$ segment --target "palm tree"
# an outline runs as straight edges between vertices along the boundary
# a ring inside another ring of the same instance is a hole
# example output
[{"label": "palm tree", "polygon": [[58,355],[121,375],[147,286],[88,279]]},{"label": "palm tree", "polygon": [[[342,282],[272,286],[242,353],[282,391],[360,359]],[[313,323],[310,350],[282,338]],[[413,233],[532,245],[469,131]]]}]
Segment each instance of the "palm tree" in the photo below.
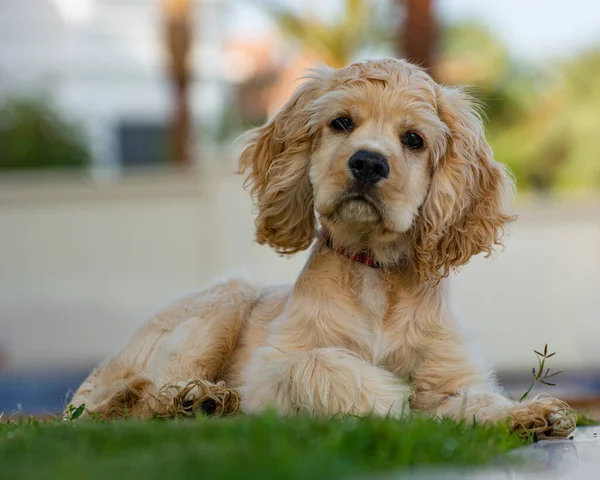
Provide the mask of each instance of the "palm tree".
[{"label": "palm tree", "polygon": [[165,19],[165,35],[167,51],[169,60],[168,65],[168,70],[174,97],[171,129],[171,160],[181,166],[189,166],[192,162],[191,136],[192,122],[189,101],[189,91],[191,75],[191,69],[189,63],[189,57],[192,35],[192,0],[163,0],[163,8]]},{"label": "palm tree", "polygon": [[404,22],[399,25],[396,41],[398,54],[411,61],[420,65],[428,70],[430,74],[435,75],[435,52],[437,40],[437,28],[432,0],[396,0],[398,7],[405,10]]},{"label": "palm tree", "polygon": [[334,68],[340,68],[347,65],[354,60],[360,49],[378,42],[387,34],[386,29],[381,26],[375,17],[377,12],[374,1],[364,0],[344,0],[341,9],[341,15],[332,22],[307,13],[296,13],[273,2],[269,4],[269,10],[281,32],[286,36],[296,41],[312,57],[321,61]]}]

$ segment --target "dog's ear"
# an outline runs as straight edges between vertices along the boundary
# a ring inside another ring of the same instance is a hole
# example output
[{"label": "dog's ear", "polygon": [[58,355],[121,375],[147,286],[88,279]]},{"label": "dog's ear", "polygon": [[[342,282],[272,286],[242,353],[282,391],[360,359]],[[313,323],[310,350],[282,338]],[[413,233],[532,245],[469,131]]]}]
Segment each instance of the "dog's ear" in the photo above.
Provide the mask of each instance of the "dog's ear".
[{"label": "dog's ear", "polygon": [[249,139],[239,158],[239,173],[248,172],[245,184],[250,186],[258,208],[258,214],[255,222],[257,243],[267,244],[280,253],[293,254],[309,247],[316,234],[316,220],[314,210],[313,193],[308,174],[313,141],[316,134],[313,130],[309,108],[312,102],[325,92],[326,80],[329,70],[321,69],[314,72],[306,77],[304,82],[275,116],[262,127],[249,132]]},{"label": "dog's ear", "polygon": [[415,227],[414,256],[419,273],[424,278],[439,279],[448,275],[451,270],[467,263],[472,256],[484,252],[489,256],[495,245],[500,245],[506,223],[517,218],[504,212],[504,204],[507,194],[512,194],[514,185],[510,176],[503,166],[494,160],[492,150],[485,138],[481,117],[475,109],[472,100],[463,92],[457,89],[439,87],[437,93],[438,110],[440,118],[448,128],[447,144],[445,154],[434,162],[430,188]]}]

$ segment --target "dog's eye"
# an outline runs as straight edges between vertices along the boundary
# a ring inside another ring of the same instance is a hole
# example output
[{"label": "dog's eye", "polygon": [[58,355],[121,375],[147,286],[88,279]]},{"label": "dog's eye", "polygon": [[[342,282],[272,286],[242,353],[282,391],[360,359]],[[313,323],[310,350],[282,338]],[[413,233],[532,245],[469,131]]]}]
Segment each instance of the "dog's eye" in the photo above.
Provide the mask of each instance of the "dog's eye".
[{"label": "dog's eye", "polygon": [[354,128],[354,124],[351,118],[347,117],[339,117],[330,122],[330,127],[334,130],[340,132],[345,132],[350,133]]},{"label": "dog's eye", "polygon": [[424,144],[422,137],[418,134],[414,132],[408,132],[403,135],[401,140],[404,145],[411,149],[417,150],[422,148]]}]

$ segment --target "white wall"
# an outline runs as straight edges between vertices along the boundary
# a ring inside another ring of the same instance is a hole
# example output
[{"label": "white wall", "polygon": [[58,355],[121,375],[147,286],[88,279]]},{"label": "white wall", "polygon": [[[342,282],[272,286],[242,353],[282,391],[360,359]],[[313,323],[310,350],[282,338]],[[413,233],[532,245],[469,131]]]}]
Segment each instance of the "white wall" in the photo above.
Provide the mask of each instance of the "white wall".
[{"label": "white wall", "polygon": [[[306,257],[305,253],[288,260],[253,242],[253,218],[249,196],[241,187],[241,179],[226,170],[202,171],[197,177],[137,175],[114,184],[98,185],[72,178],[39,179],[13,177],[0,179],[0,343],[7,347],[12,368],[70,365],[88,366],[121,345],[143,320],[157,308],[179,294],[209,285],[215,278],[244,270],[267,282],[293,281]],[[600,284],[600,200],[571,201],[566,202],[520,203],[521,217],[506,242],[506,250],[493,261],[476,258],[454,280],[454,292],[462,317],[474,330],[486,355],[501,368],[528,368],[534,359],[531,350],[546,343],[559,352],[555,365],[580,367],[600,366],[599,338]]]}]

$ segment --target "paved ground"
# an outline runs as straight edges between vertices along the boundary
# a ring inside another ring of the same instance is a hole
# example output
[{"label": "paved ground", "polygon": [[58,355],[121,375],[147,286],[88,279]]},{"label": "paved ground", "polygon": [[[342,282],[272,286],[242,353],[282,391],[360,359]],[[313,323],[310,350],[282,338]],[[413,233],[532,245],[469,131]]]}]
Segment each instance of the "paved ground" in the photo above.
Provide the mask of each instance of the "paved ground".
[{"label": "paved ground", "polygon": [[600,426],[581,427],[576,430],[570,439],[562,440],[543,441],[517,450],[506,459],[499,460],[497,465],[475,470],[432,470],[409,472],[404,472],[378,478],[382,480],[402,477],[414,480],[430,479],[453,480],[465,479],[470,480],[577,480],[594,480],[600,478]]},{"label": "paved ground", "polygon": [[[513,468],[506,469],[506,474],[512,474],[510,478],[515,479],[536,478],[569,479],[593,479],[600,478],[600,426],[581,427],[575,431],[571,439],[560,441],[546,441],[521,449],[518,453],[525,461],[527,466],[525,469]],[[493,478],[508,478],[508,477],[496,476]]]}]

